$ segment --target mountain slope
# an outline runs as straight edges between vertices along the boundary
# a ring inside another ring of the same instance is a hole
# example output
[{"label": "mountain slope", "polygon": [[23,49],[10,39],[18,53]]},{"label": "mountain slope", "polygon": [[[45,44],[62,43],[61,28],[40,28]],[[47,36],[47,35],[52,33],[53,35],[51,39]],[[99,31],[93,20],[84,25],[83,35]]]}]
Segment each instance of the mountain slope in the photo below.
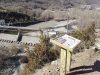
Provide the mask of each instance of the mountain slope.
[{"label": "mountain slope", "polygon": [[25,5],[29,7],[36,8],[36,9],[39,8],[45,9],[52,8],[62,8],[62,7],[66,8],[71,7],[76,5],[85,4],[85,5],[88,4],[90,5],[95,4],[99,5],[100,4],[100,0],[0,0],[0,5],[3,4],[1,5],[5,5],[9,3],[10,4],[12,4],[12,6],[17,3],[22,3],[21,6],[25,6]]}]

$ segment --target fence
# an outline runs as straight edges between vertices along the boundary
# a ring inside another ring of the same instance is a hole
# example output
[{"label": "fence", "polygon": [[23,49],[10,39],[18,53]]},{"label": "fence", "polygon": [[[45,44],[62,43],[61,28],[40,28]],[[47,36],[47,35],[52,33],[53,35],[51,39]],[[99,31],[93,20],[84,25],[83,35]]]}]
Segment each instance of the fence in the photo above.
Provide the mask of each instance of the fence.
[{"label": "fence", "polygon": [[3,47],[7,47],[9,44],[11,47],[11,44],[22,45],[33,46],[35,44],[24,42],[19,42],[11,40],[0,39],[0,43],[1,41],[0,46]]}]

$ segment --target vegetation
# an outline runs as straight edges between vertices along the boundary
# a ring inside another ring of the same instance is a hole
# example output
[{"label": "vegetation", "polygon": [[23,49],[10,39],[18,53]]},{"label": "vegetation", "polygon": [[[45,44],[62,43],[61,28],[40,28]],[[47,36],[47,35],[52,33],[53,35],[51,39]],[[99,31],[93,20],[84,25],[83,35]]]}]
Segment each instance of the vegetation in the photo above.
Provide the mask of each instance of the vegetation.
[{"label": "vegetation", "polygon": [[53,49],[53,48],[50,42],[49,41],[49,37],[47,36],[41,31],[40,42],[34,45],[34,47],[32,51],[30,51],[28,47],[26,47],[27,51],[27,55],[28,55],[29,62],[26,66],[25,71],[23,71],[23,75],[28,75],[33,72],[37,69],[40,68],[45,64],[57,59],[58,55],[59,57],[59,51],[58,53],[57,49]]},{"label": "vegetation", "polygon": [[69,34],[81,40],[83,42],[76,48],[75,52],[79,51],[86,48],[89,48],[95,44],[95,37],[96,39],[95,32],[95,23],[90,23],[92,24],[83,28],[85,29],[81,28],[78,30],[71,33]]},{"label": "vegetation", "polygon": [[13,58],[15,55],[16,57],[16,55],[18,51],[18,48],[17,50],[16,46],[11,47],[13,48],[5,48],[7,47],[3,48],[5,47],[0,47],[0,75],[4,73],[3,70],[4,70],[6,66],[6,62],[9,58]]},{"label": "vegetation", "polygon": [[89,25],[91,22],[95,22],[95,25],[98,29],[100,27],[99,23],[100,25],[100,13],[99,15],[100,11],[95,10],[91,10],[78,8],[72,8],[67,10],[69,11],[65,13],[69,13],[68,14],[69,19],[78,19],[79,20],[78,23],[79,26],[84,26]]}]

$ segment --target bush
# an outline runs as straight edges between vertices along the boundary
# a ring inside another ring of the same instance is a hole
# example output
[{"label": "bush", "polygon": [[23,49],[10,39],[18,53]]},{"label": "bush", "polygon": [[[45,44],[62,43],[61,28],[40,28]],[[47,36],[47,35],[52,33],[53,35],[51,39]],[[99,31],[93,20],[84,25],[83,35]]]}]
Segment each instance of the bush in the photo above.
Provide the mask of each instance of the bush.
[{"label": "bush", "polygon": [[5,65],[7,60],[11,57],[12,57],[17,54],[18,49],[14,46],[12,48],[8,48],[4,47],[5,48],[1,47],[0,50],[0,75],[1,75],[1,70],[3,75],[4,72],[3,70],[4,70],[6,66],[7,65]]},{"label": "bush", "polygon": [[61,21],[69,19],[68,14],[66,11],[58,11],[58,10],[54,12],[54,20],[59,21]]},{"label": "bush", "polygon": [[41,20],[46,21],[50,20],[54,18],[54,12],[51,10],[46,10],[41,14],[41,18],[40,16]]},{"label": "bush", "polygon": [[68,11],[67,12],[70,19],[74,18],[80,21],[78,23],[79,26],[84,26],[82,25],[86,26],[84,25],[90,25],[88,24],[94,21],[97,28],[100,27],[99,23],[100,25],[100,13],[99,15],[100,11],[94,10],[87,10],[86,8],[86,10],[78,8],[79,7],[77,7],[73,8],[68,9]]},{"label": "bush", "polygon": [[83,29],[84,28],[81,28],[78,30],[71,33],[69,34],[73,36],[73,37],[77,37],[76,38],[81,40],[82,42],[76,49],[78,50],[75,50],[76,52],[82,50],[80,49],[89,48],[95,44],[95,37],[96,39],[95,32],[95,23],[91,23],[91,25],[87,26]]},{"label": "bush", "polygon": [[57,59],[58,55],[59,57],[59,52],[56,50],[52,48],[52,46],[49,41],[49,37],[47,36],[42,32],[41,31],[40,42],[36,44],[35,44],[32,51],[29,50],[29,48],[27,48],[27,54],[29,61],[29,62],[26,66],[25,71],[23,71],[24,75],[28,75],[32,72],[34,72],[37,68],[41,68],[44,64],[48,63],[56,59]]},{"label": "bush", "polygon": [[34,9],[34,11],[33,11],[31,16],[37,20],[40,20],[41,15],[43,11],[44,10],[38,9]]}]

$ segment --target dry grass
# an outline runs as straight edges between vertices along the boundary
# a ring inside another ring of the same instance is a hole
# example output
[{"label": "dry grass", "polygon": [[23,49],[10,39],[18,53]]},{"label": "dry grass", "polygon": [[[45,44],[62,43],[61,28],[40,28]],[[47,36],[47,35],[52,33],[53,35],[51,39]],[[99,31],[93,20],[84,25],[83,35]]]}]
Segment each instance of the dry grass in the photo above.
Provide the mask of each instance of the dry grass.
[{"label": "dry grass", "polygon": [[[95,21],[97,23],[95,24],[99,26],[100,20],[100,13],[99,15],[100,11],[94,10],[81,9],[77,7],[71,8],[64,10],[65,9],[59,10],[55,9],[51,8],[52,9],[47,8],[49,9],[46,8],[45,10],[41,9],[41,5],[40,8],[35,8],[37,9],[31,8],[29,8],[28,5],[24,6],[23,4],[23,6],[19,3],[20,4],[15,4],[15,7],[14,5],[3,7],[5,8],[0,8],[2,10],[6,9],[5,10],[13,11],[21,13],[26,14],[34,18],[34,17],[38,19],[42,19],[42,21],[45,21],[53,19],[55,20],[59,20],[74,19],[78,19],[80,21],[79,25],[86,25],[90,23],[91,21]],[[52,6],[54,7],[57,5]]]},{"label": "dry grass", "polygon": [[10,49],[9,47],[9,51],[12,56],[15,55],[17,55],[18,51],[18,49],[14,44]]},{"label": "dry grass", "polygon": [[75,31],[70,34],[71,35],[81,40],[83,42],[76,48],[75,52],[79,52],[81,50],[85,48],[89,48],[95,44],[95,37],[96,39],[95,32],[95,23],[90,23],[92,24],[83,28],[85,29],[81,28],[79,30]]},{"label": "dry grass", "polygon": [[54,18],[54,12],[50,10],[46,10],[41,14],[40,19],[46,21],[50,20]]},{"label": "dry grass", "polygon": [[34,45],[33,50],[30,51],[28,47],[27,48],[27,53],[29,61],[29,62],[26,66],[25,70],[24,70],[22,75],[28,75],[33,72],[37,69],[42,67],[43,65],[52,61],[56,59],[57,59],[58,55],[59,57],[59,52],[58,52],[56,48],[56,50],[52,48],[52,46],[49,41],[49,37],[47,36],[42,32],[41,31],[40,42]]},{"label": "dry grass", "polygon": [[79,26],[83,26],[90,25],[88,24],[94,21],[97,28],[99,27],[100,29],[99,23],[100,25],[100,13],[99,15],[100,11],[94,10],[82,9],[75,7],[77,8],[70,8],[67,10],[62,10],[64,11],[58,10],[54,10],[50,9],[52,10],[47,10],[43,11],[41,15],[40,14],[40,18],[42,18],[42,20],[47,21],[47,20],[51,20],[51,19],[59,21],[60,20],[74,19],[77,19],[78,20],[78,24]]},{"label": "dry grass", "polygon": [[4,72],[5,74],[4,70],[6,66],[3,64],[6,64],[6,61],[11,57],[15,56],[17,54],[18,50],[16,47],[16,46],[11,47],[13,48],[5,48],[1,47],[0,50],[0,75],[3,75]]},{"label": "dry grass", "polygon": [[46,10],[41,13],[40,17],[43,21],[52,20],[50,19],[57,20],[62,20],[71,19],[75,19],[79,20],[78,26],[79,24],[80,26],[83,25],[81,26],[87,25],[91,22],[93,22],[93,20],[96,24],[96,26],[99,26],[100,20],[100,13],[99,15],[100,11],[94,10],[81,9],[76,7],[77,8],[70,8],[67,10],[62,10],[64,11],[58,10],[51,10],[53,9],[49,10]]},{"label": "dry grass", "polygon": [[94,10],[87,10],[76,8],[70,8],[72,9],[68,9],[68,13],[67,11],[69,18],[73,18],[79,20],[79,24],[77,25],[82,26],[90,25],[88,24],[94,21],[96,26],[96,27],[100,27],[99,25],[100,23],[100,13],[99,15],[100,11]]},{"label": "dry grass", "polygon": [[41,19],[44,21],[53,20],[57,20],[57,21],[61,20],[65,20],[68,19],[68,16],[66,11],[56,10],[45,10],[45,12],[44,10],[40,16],[40,20]]}]

